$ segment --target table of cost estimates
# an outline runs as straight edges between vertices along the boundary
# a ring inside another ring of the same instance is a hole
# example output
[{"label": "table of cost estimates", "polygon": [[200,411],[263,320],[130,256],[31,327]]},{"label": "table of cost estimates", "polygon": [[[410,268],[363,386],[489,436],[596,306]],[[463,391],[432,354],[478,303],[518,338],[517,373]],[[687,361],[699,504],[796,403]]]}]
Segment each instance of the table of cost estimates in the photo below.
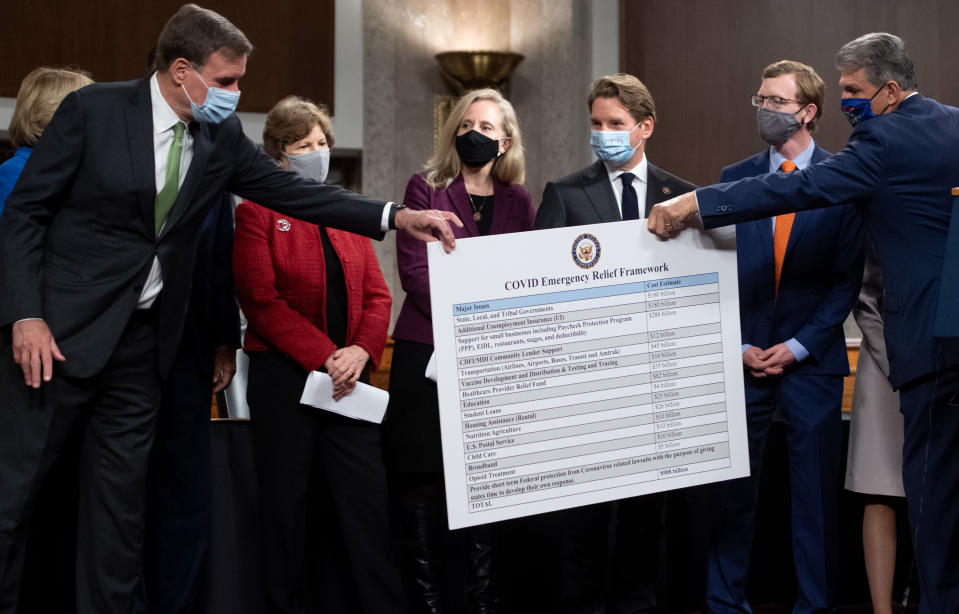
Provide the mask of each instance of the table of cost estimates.
[{"label": "table of cost estimates", "polygon": [[637,223],[628,222],[461,240],[451,256],[432,248],[430,268],[449,518],[454,528],[741,476],[748,473],[734,240],[728,234],[689,233],[689,239],[661,243]]}]

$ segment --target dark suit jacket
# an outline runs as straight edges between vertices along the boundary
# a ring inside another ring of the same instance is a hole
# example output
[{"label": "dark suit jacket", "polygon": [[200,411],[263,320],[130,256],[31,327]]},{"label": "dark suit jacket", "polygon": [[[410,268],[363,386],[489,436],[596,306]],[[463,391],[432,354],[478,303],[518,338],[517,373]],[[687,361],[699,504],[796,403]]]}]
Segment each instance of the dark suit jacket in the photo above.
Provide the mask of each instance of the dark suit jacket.
[{"label": "dark suit jacket", "polygon": [[[588,224],[623,221],[605,166],[602,161],[597,161],[591,166],[546,184],[542,201],[536,215],[535,229],[556,228]],[[695,185],[651,164],[648,164],[645,216],[647,217],[653,205],[695,189]]]},{"label": "dark suit jacket", "polygon": [[185,326],[190,330],[183,338],[192,343],[197,362],[203,373],[212,375],[215,348],[222,346],[240,348],[240,328],[239,313],[234,294],[232,266],[232,256],[234,225],[233,220],[233,201],[229,193],[224,193],[211,209],[201,225],[198,249],[195,262],[193,287]]},{"label": "dark suit jacket", "polygon": [[[812,374],[847,375],[849,371],[843,323],[856,301],[863,270],[863,230],[859,216],[852,204],[847,206],[799,212],[795,217],[785,255],[777,300],[775,289],[772,222],[769,218],[736,224],[742,342],[764,349],[793,337],[811,354],[806,360],[791,367],[791,371]],[[749,177],[764,175],[769,172],[770,154],[768,150],[724,168],[721,181],[727,182]],[[829,157],[828,152],[816,146],[811,163],[817,163]]]},{"label": "dark suit jacket", "polygon": [[704,224],[709,228],[785,213],[856,202],[878,254],[883,275],[885,338],[890,366],[890,379],[894,388],[936,370],[940,348],[932,333],[952,204],[950,189],[959,184],[959,110],[917,94],[903,101],[896,111],[860,123],[854,130],[846,147],[835,155],[804,170],[786,174],[777,173],[699,189],[697,195]]},{"label": "dark suit jacket", "polygon": [[[429,278],[426,245],[410,237],[397,235],[397,260],[402,288],[407,294],[394,329],[392,337],[427,344],[433,343]],[[462,176],[458,176],[447,189],[433,189],[426,182],[423,174],[416,174],[409,179],[403,203],[414,209],[436,209],[454,212],[462,221],[465,227],[450,226],[456,238],[466,238],[479,236]],[[511,185],[494,180],[494,214],[490,234],[500,234],[530,230],[535,215],[528,192],[521,185]]]},{"label": "dark suit jacket", "polygon": [[159,257],[165,285],[159,303],[159,358],[161,373],[166,373],[176,352],[189,296],[200,225],[210,208],[228,190],[299,218],[381,239],[382,203],[332,186],[317,184],[282,170],[246,137],[235,114],[216,126],[191,121],[193,160],[161,234],[156,238],[154,227],[155,174],[150,86],[148,77],[133,82],[95,84],[67,95],[46,129],[6,205],[0,229],[0,327],[27,317],[44,317],[68,361],[57,364],[57,371],[70,376],[89,377],[99,372],[109,359],[135,306],[155,254]]}]

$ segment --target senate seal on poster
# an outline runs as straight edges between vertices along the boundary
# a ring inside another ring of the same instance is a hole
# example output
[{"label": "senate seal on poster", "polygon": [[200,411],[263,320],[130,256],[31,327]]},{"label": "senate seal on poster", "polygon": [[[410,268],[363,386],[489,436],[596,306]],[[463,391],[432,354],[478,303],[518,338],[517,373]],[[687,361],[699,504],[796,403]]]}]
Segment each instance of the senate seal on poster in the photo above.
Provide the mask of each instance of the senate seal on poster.
[{"label": "senate seal on poster", "polygon": [[599,241],[593,234],[587,233],[583,233],[576,237],[572,245],[572,257],[577,266],[584,269],[592,268],[598,263],[601,253],[601,247]]}]

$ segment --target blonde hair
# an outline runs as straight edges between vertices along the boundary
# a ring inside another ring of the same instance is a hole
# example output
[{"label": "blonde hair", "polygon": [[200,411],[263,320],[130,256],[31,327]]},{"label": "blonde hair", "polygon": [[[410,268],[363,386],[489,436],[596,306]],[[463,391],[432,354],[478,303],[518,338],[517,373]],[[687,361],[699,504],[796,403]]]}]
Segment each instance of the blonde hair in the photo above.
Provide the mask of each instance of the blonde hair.
[{"label": "blonde hair", "polygon": [[9,127],[10,141],[14,147],[27,146],[34,146],[37,142],[65,96],[71,92],[93,83],[87,72],[72,68],[39,67],[30,72],[22,81],[17,96],[14,110]]},{"label": "blonde hair", "polygon": [[332,132],[331,122],[325,106],[316,104],[307,99],[291,95],[282,99],[268,112],[263,132],[264,148],[267,154],[277,160],[282,160],[284,148],[308,136],[315,126],[319,125],[326,138],[328,146],[332,149],[335,142]]},{"label": "blonde hair", "polygon": [[511,144],[504,154],[496,158],[493,164],[492,173],[496,179],[509,184],[522,184],[525,180],[525,159],[520,128],[514,108],[497,90],[487,88],[467,92],[456,103],[443,126],[435,154],[425,165],[427,184],[436,189],[446,189],[460,173],[462,165],[455,148],[456,133],[470,106],[477,101],[486,100],[497,104],[503,117],[503,129],[506,137],[511,138]]}]

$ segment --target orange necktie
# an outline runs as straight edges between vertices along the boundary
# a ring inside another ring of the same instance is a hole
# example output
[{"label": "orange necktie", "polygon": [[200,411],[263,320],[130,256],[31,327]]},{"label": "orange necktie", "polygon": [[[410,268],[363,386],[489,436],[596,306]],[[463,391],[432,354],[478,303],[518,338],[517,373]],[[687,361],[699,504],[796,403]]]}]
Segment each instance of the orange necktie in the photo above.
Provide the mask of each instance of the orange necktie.
[{"label": "orange necktie", "polygon": [[[775,289],[777,296],[784,259],[789,240],[789,236],[794,220],[795,212],[776,216],[774,235],[774,254],[775,276]],[[796,164],[790,160],[786,160],[780,166],[780,170],[787,173],[791,172],[797,169]]]}]

